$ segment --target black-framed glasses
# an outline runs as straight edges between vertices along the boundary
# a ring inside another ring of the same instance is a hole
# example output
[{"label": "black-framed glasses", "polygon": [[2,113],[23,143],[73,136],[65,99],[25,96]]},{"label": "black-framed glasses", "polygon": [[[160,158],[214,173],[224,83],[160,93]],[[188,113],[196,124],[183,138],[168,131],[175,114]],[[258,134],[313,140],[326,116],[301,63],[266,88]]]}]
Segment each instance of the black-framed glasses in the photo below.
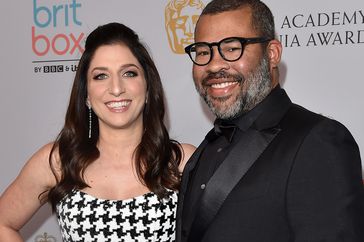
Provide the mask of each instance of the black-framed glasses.
[{"label": "black-framed glasses", "polygon": [[263,37],[248,38],[234,37],[228,37],[218,42],[214,42],[210,43],[206,42],[197,42],[192,44],[185,47],[185,51],[189,56],[194,63],[195,64],[201,66],[207,65],[211,60],[213,56],[213,46],[217,46],[219,52],[222,58],[227,61],[232,62],[240,59],[243,54],[245,46],[249,44],[269,42],[271,39]]}]

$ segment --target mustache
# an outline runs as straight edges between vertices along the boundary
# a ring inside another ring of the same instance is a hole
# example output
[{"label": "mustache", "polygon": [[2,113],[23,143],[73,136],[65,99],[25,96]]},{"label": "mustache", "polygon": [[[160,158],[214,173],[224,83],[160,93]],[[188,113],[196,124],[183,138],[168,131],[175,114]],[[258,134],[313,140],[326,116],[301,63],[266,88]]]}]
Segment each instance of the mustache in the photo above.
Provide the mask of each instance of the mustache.
[{"label": "mustache", "polygon": [[208,73],[208,75],[202,80],[202,84],[205,85],[207,85],[208,81],[212,79],[232,79],[232,80],[237,82],[240,84],[241,84],[245,81],[245,77],[243,75],[231,74],[224,71],[221,71],[217,72],[212,72]]}]

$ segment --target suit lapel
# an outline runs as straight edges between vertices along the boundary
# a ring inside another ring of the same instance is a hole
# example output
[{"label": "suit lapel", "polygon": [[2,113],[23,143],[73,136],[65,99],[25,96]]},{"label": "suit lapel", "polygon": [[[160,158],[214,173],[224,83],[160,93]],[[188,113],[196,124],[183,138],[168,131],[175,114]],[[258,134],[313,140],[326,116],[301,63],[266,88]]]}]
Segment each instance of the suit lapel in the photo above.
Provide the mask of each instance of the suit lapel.
[{"label": "suit lapel", "polygon": [[228,195],[266,148],[278,133],[279,129],[270,129],[271,132],[265,131],[258,131],[254,129],[248,129],[242,138],[235,146],[223,163],[219,167],[206,185],[204,192],[202,195],[200,208],[197,212],[190,235],[193,241],[201,241],[204,232],[217,213]]}]

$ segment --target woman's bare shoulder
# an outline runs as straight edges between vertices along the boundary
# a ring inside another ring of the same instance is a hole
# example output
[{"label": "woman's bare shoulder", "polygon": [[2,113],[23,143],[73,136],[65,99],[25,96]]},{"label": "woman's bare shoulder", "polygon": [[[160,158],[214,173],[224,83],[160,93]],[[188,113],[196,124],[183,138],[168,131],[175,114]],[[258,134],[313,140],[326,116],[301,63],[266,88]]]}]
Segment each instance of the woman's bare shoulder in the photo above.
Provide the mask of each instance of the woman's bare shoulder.
[{"label": "woman's bare shoulder", "polygon": [[183,171],[185,165],[196,149],[196,147],[194,145],[186,143],[181,143],[182,150],[183,154],[181,162],[179,167],[180,171]]},{"label": "woman's bare shoulder", "polygon": [[[57,171],[56,172],[60,171],[60,161],[59,156],[58,149],[56,146],[54,149],[54,143],[52,142],[42,146],[40,149],[38,149],[28,161],[25,167],[30,170],[36,170],[36,173],[43,176],[44,179],[45,177],[48,184],[49,182],[49,186],[54,186],[56,180],[52,171]],[[61,174],[57,174],[58,177]]]}]

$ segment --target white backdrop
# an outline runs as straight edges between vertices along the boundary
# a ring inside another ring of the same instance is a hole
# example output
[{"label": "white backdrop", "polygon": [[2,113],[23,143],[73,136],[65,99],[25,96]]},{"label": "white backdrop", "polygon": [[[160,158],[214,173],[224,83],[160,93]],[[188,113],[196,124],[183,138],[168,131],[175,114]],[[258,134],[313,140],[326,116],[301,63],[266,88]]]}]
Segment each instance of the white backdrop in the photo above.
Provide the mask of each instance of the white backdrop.
[{"label": "white backdrop", "polygon": [[[164,12],[170,0],[107,0],[103,1],[91,0],[15,0],[2,2],[0,10],[0,60],[1,86],[0,105],[1,115],[0,132],[2,136],[0,143],[1,164],[0,175],[0,192],[2,193],[16,176],[28,158],[42,145],[53,140],[62,126],[75,68],[87,34],[98,25],[113,21],[121,22],[133,28],[147,45],[156,63],[161,75],[166,93],[168,114],[166,119],[172,138],[198,145],[210,128],[213,118],[195,91],[191,75],[191,62],[186,55],[175,53],[169,43]],[[336,1],[322,1],[310,0],[293,2],[289,0],[265,0],[275,15],[277,31],[284,45],[284,50],[281,68],[281,83],[293,101],[307,108],[338,120],[348,127],[359,145],[362,155],[364,151],[364,115],[363,111],[364,97],[363,59],[364,53],[364,5],[362,0]],[[61,241],[58,226],[54,217],[50,215],[49,207],[45,205],[21,231],[26,241]],[[185,36],[189,34],[193,28],[186,28]],[[193,10],[185,8],[186,12],[192,14]],[[205,5],[209,0],[201,0]]]}]

